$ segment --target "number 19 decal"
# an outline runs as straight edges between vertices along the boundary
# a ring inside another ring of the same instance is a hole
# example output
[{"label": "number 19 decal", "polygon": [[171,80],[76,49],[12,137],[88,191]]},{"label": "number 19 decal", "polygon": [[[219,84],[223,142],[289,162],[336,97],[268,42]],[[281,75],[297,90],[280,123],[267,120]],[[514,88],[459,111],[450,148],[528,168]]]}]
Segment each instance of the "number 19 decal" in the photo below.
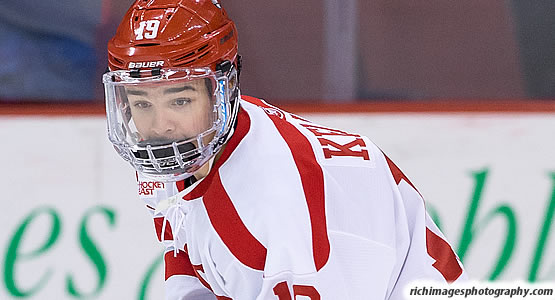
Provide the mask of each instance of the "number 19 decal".
[{"label": "number 19 decal", "polygon": [[150,39],[153,39],[157,37],[158,31],[160,25],[160,21],[158,20],[150,20],[146,21],[140,21],[139,26],[136,30],[135,28],[136,40]]},{"label": "number 19 decal", "polygon": [[[303,296],[308,297],[312,300],[320,300],[320,295],[317,290],[312,286],[298,285],[293,285],[293,298],[297,296]],[[286,281],[283,281],[275,286],[273,289],[275,295],[278,296],[279,300],[292,300],[292,296]]]}]

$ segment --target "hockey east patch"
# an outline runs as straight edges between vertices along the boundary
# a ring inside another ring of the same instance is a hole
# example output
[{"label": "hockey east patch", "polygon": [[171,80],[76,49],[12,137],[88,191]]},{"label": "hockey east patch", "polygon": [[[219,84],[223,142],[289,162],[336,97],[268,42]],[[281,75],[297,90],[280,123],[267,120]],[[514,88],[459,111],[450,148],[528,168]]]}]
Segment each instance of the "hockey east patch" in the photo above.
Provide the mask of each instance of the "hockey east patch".
[{"label": "hockey east patch", "polygon": [[161,182],[153,181],[139,181],[138,184],[138,192],[139,196],[155,196],[155,192],[159,189],[165,189],[165,183]]}]

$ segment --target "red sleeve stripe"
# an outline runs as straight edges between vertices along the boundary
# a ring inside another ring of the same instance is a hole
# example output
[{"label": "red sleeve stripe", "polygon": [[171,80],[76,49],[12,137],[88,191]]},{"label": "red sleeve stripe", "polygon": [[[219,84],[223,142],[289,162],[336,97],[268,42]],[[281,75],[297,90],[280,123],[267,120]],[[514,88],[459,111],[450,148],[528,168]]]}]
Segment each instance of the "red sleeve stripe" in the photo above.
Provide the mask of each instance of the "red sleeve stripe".
[{"label": "red sleeve stripe", "polygon": [[[327,229],[325,207],[324,178],[322,169],[317,161],[311,145],[307,138],[292,124],[274,114],[267,114],[289,147],[301,178],[301,181],[308,207],[310,217],[312,232],[313,255],[316,269],[319,270],[325,265],[329,258],[330,251],[330,247]],[[272,108],[260,100],[250,97],[244,97],[244,99],[256,105],[266,108]]]},{"label": "red sleeve stripe", "polygon": [[212,225],[226,246],[241,263],[253,269],[261,271],[264,270],[267,250],[248,230],[240,218],[231,200],[222,185],[219,174],[217,172],[210,188],[202,198]]},{"label": "red sleeve stripe", "polygon": [[[447,242],[427,228],[426,229],[426,241],[427,251],[430,256],[431,257],[436,260],[432,267],[436,268],[442,275],[446,281],[451,282],[455,281],[462,273],[462,269],[459,264],[455,254],[450,246]],[[409,184],[421,197],[423,200],[422,196],[410,181],[394,163],[384,154],[384,156],[388,164],[395,181],[397,185],[403,180]]]},{"label": "red sleeve stripe", "polygon": [[386,160],[390,170],[392,174],[397,185],[399,184],[401,180],[405,180],[411,187],[418,192],[416,188],[412,183],[405,175],[389,157],[384,154],[383,154]]},{"label": "red sleeve stripe", "polygon": [[409,184],[421,197],[424,202],[424,198],[408,178],[395,164],[392,160],[391,160],[382,152],[385,158],[396,183],[398,185],[400,184],[401,180],[403,180]]},{"label": "red sleeve stripe", "polygon": [[433,232],[430,229],[426,228],[426,237],[427,251],[430,256],[436,261],[432,266],[440,272],[447,282],[453,282],[462,274],[463,270],[459,264],[456,256],[449,244],[444,240]]},{"label": "red sleeve stripe", "polygon": [[165,253],[164,257],[165,267],[165,280],[167,281],[171,276],[178,275],[185,275],[192,276],[196,277],[193,267],[188,256],[185,252],[181,251],[178,252],[176,258],[174,255],[174,251],[170,251]]},{"label": "red sleeve stripe", "polygon": [[206,280],[205,281],[201,274],[201,273],[204,274],[205,272],[203,267],[201,263],[200,265],[192,265],[192,267],[195,273],[197,278],[198,278],[202,285],[208,289],[213,293],[213,291],[211,287]]},{"label": "red sleeve stripe", "polygon": [[242,94],[242,99],[248,102],[257,106],[269,108],[270,106],[265,103],[265,102],[260,99],[254,97],[243,95]]},{"label": "red sleeve stripe", "polygon": [[[157,237],[159,241],[162,241],[162,234],[161,236],[164,218],[162,217],[153,218],[155,227]],[[165,229],[164,240],[173,240],[173,236],[171,227],[170,223],[166,219],[166,225]]]}]

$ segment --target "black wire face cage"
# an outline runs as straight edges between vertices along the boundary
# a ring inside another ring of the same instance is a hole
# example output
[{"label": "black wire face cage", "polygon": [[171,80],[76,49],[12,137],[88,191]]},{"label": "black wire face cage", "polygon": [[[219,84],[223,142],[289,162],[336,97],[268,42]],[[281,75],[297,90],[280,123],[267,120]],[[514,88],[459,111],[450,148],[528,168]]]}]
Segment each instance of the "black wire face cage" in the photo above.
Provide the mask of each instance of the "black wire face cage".
[{"label": "black wire face cage", "polygon": [[218,117],[214,119],[213,126],[195,138],[179,141],[175,141],[169,144],[151,144],[138,142],[130,144],[128,140],[130,131],[127,123],[119,124],[112,122],[117,119],[113,113],[115,102],[109,103],[107,79],[109,74],[104,77],[107,91],[107,106],[109,130],[109,137],[117,151],[125,160],[129,161],[134,168],[146,177],[162,181],[175,181],[184,179],[192,175],[215,155],[233,134],[239,107],[239,93],[238,74],[241,67],[237,68],[227,61],[222,63],[216,72],[217,92],[219,97],[214,106],[214,114]]}]

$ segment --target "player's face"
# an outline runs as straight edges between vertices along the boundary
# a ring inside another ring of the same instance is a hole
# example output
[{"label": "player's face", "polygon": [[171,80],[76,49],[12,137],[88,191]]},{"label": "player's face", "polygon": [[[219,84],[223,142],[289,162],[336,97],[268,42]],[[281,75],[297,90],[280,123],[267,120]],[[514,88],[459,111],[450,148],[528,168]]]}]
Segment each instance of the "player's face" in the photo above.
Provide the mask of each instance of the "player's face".
[{"label": "player's face", "polygon": [[205,78],[192,81],[145,87],[127,87],[126,92],[128,99],[132,118],[142,140],[156,144],[183,140],[195,137],[210,128],[212,124],[214,107],[210,93],[206,85]]}]

